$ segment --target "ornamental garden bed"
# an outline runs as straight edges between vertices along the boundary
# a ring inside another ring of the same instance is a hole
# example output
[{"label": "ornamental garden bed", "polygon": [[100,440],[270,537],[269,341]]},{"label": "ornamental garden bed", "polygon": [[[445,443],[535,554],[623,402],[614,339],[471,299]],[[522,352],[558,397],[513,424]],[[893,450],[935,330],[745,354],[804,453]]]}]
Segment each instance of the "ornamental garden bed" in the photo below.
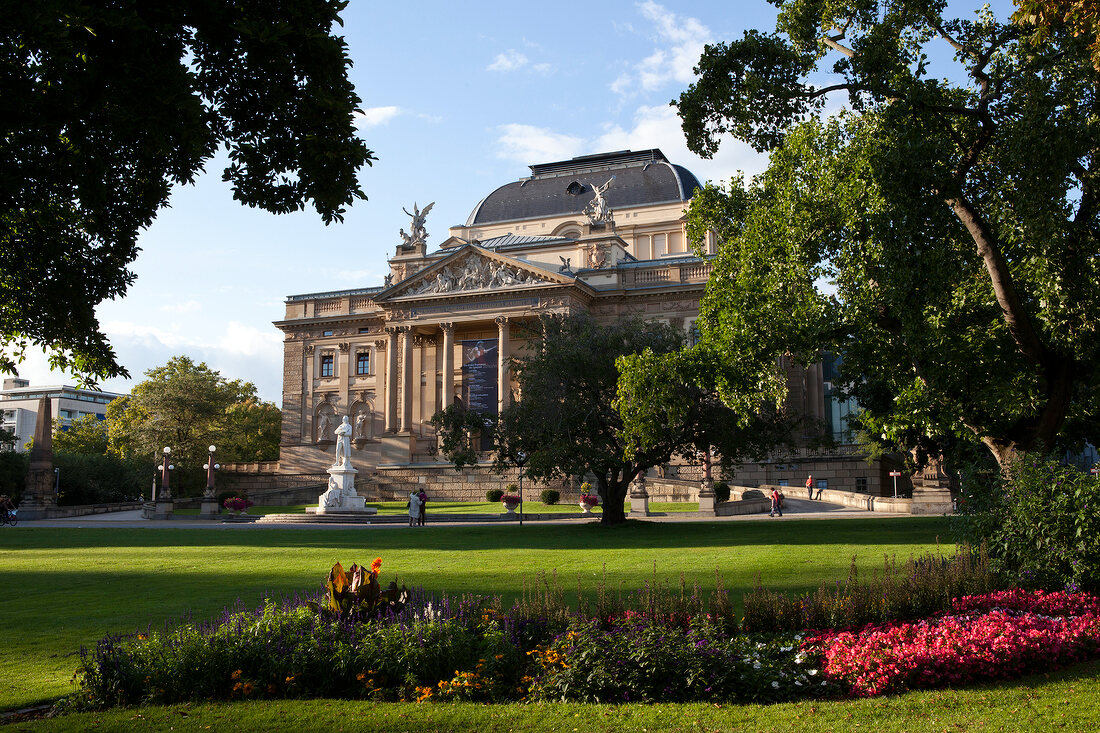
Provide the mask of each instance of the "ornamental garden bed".
[{"label": "ornamental garden bed", "polygon": [[[430,702],[442,701],[713,702],[770,702],[865,696],[1018,677],[1097,657],[1100,646],[1100,601],[1088,594],[988,590],[989,574],[982,558],[962,553],[953,560],[886,565],[882,576],[788,599],[759,589],[745,597],[745,615],[737,619],[722,586],[705,599],[696,587],[669,588],[657,582],[625,598],[600,584],[591,598],[568,607],[555,580],[540,576],[513,608],[502,609],[499,599],[474,596],[447,598],[380,584],[381,558],[369,568],[334,566],[324,596],[266,603],[255,609],[234,608],[210,623],[188,623],[122,637],[107,637],[82,655],[74,707],[253,699],[332,698]],[[807,617],[833,620],[830,628],[800,629],[790,616],[763,630],[770,609],[795,606],[812,608]]]}]

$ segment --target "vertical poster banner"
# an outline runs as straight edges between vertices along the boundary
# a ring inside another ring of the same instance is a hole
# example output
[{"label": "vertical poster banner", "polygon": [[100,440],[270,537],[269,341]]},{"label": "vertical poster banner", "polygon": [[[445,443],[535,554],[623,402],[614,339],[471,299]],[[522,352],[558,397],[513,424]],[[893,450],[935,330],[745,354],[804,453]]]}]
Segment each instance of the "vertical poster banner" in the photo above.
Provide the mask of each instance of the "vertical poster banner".
[{"label": "vertical poster banner", "polygon": [[[462,340],[462,351],[463,397],[467,408],[481,414],[496,414],[498,409],[498,339]],[[494,448],[491,435],[483,434],[480,449],[486,451]]]}]

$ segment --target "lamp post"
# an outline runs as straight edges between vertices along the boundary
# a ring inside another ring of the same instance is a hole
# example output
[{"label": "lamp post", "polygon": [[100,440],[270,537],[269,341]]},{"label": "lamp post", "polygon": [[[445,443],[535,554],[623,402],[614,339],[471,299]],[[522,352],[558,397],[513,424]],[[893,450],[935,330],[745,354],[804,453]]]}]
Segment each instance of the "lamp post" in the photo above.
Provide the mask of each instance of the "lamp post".
[{"label": "lamp post", "polygon": [[202,466],[207,472],[207,478],[206,489],[204,493],[205,497],[209,498],[215,496],[215,480],[214,471],[220,468],[220,465],[214,463],[214,454],[217,448],[211,444],[208,448],[209,453],[208,462]]},{"label": "lamp post", "polygon": [[522,486],[523,482],[523,467],[529,457],[525,451],[518,451],[515,455],[515,461],[519,469],[519,485],[520,507],[520,524],[522,527],[523,521],[523,490]]},{"label": "lamp post", "polygon": [[207,482],[201,505],[200,517],[207,519],[216,519],[220,512],[221,508],[215,498],[215,477],[214,472],[221,467],[214,462],[214,454],[217,448],[213,445],[209,445],[208,450],[209,454],[207,463],[202,466],[207,472]]},{"label": "lamp post", "polygon": [[171,494],[169,478],[170,472],[175,466],[169,464],[169,459],[171,452],[171,447],[164,447],[163,452],[161,472],[161,489],[158,495],[158,499],[166,501],[172,499]]}]

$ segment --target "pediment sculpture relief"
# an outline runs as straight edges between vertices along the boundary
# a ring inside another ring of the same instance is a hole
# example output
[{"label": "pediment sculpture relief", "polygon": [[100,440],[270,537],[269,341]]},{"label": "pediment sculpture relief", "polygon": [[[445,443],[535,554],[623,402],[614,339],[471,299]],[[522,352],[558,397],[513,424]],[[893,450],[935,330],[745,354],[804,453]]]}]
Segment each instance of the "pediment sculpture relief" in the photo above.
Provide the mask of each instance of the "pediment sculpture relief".
[{"label": "pediment sculpture relief", "polygon": [[532,273],[511,265],[477,257],[468,257],[464,261],[448,265],[423,281],[412,285],[401,295],[413,295],[436,294],[479,290],[543,282],[547,281]]}]

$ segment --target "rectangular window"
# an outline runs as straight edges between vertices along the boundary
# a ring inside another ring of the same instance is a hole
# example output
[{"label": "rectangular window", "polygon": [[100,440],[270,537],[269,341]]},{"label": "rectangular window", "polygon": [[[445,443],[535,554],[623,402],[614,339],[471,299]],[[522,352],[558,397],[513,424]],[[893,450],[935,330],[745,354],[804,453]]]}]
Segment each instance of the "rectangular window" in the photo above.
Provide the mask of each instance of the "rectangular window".
[{"label": "rectangular window", "polygon": [[635,247],[635,256],[640,260],[651,259],[650,244],[650,237],[647,235],[640,235],[636,238]]},{"label": "rectangular window", "polygon": [[369,352],[358,352],[356,360],[356,373],[359,375],[366,375],[370,374],[370,357]]},{"label": "rectangular window", "polygon": [[856,491],[862,492],[866,492],[868,489],[868,479],[865,477],[857,477],[855,480]]},{"label": "rectangular window", "polygon": [[816,482],[818,490],[828,490],[828,479],[818,479]]},{"label": "rectangular window", "polygon": [[359,334],[365,334],[369,333],[369,327],[361,327],[357,330]]},{"label": "rectangular window", "polygon": [[652,236],[653,246],[653,257],[655,258],[663,256],[667,253],[666,244],[666,234],[657,234]]},{"label": "rectangular window", "polygon": [[685,252],[684,242],[679,232],[668,233],[668,251],[671,253],[681,253]]},{"label": "rectangular window", "polygon": [[326,337],[334,335],[332,330],[326,330],[322,332],[322,336]]},{"label": "rectangular window", "polygon": [[789,480],[787,479],[780,479],[777,481],[777,485],[781,487],[789,487]]},{"label": "rectangular window", "polygon": [[322,377],[332,377],[334,368],[334,356],[331,354],[325,354],[321,356],[320,367],[320,373]]}]

